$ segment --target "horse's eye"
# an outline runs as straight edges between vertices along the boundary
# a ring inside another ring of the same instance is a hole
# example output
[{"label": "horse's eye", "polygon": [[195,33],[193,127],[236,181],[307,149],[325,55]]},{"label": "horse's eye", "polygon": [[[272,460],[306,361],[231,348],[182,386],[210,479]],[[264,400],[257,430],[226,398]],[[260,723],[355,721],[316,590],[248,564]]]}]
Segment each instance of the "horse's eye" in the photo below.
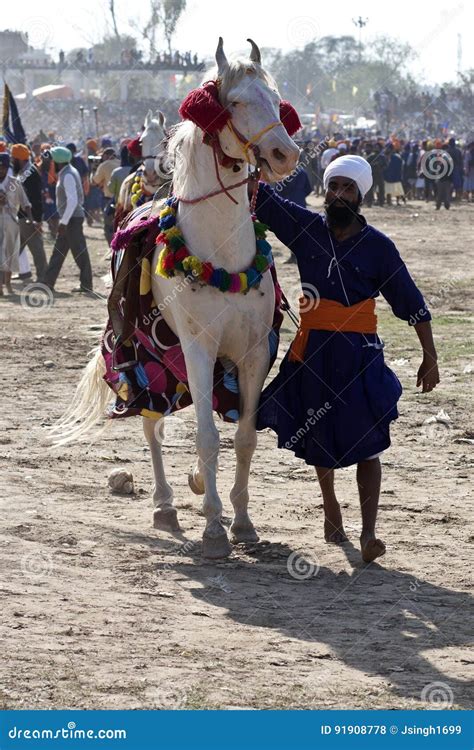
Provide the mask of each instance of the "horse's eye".
[{"label": "horse's eye", "polygon": [[233,107],[237,106],[240,102],[236,101],[232,101],[234,102],[231,102],[231,106]]}]

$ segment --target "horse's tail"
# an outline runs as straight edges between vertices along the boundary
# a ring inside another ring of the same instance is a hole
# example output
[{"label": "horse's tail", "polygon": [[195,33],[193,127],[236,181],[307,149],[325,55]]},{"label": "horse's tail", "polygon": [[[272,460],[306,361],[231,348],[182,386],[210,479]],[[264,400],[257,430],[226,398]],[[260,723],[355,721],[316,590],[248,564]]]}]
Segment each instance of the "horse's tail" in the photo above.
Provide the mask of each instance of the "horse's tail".
[{"label": "horse's tail", "polygon": [[70,405],[61,418],[49,428],[53,444],[58,446],[73,442],[82,440],[96,428],[96,430],[105,415],[106,409],[112,399],[113,394],[103,378],[105,371],[105,364],[100,347],[90,353],[94,354],[85,368]]}]

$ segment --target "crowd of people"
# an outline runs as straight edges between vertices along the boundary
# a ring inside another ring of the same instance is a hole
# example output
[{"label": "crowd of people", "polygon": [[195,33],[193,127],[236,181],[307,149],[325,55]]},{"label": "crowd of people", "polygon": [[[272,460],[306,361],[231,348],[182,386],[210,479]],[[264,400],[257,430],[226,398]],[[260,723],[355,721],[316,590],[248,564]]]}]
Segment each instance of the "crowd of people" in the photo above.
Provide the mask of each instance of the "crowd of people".
[{"label": "crowd of people", "polygon": [[[106,240],[110,245],[114,228],[114,210],[122,182],[141,163],[139,137],[88,139],[78,144],[59,139],[53,131],[48,134],[40,132],[29,145],[0,143],[0,294],[13,294],[11,279],[14,272],[25,283],[32,279],[29,251],[36,271],[36,279],[53,292],[66,255],[70,249],[80,271],[79,286],[72,291],[88,294],[93,293],[91,264],[83,229],[84,223],[101,222]],[[363,156],[371,166],[373,182],[364,199],[366,206],[398,205],[411,200],[432,201],[436,209],[448,209],[453,201],[474,200],[474,139],[459,144],[454,136],[446,140],[405,141],[397,138],[367,137],[345,138],[340,132],[334,138],[300,140],[301,156],[297,169],[276,187],[278,194],[304,207],[309,193],[322,194],[322,175],[330,163],[345,155]],[[47,260],[43,237],[43,226],[47,226],[55,242],[51,256]]]},{"label": "crowd of people", "polygon": [[127,70],[132,68],[151,70],[167,69],[185,71],[199,71],[204,70],[204,61],[199,59],[196,53],[175,51],[171,53],[167,51],[158,51],[149,59],[144,59],[142,50],[134,48],[122,50],[118,59],[106,60],[97,56],[93,48],[77,50],[72,58],[67,59],[64,51],[60,51],[58,60],[53,60],[44,55],[35,58],[25,58],[19,57],[8,61],[9,66],[15,68],[29,68],[33,67],[55,69],[60,72],[71,66],[81,69],[97,71],[112,70]]},{"label": "crowd of people", "polygon": [[[79,142],[86,135],[96,133],[96,124],[94,116],[94,107],[97,107],[98,126],[101,133],[108,136],[117,144],[129,134],[140,130],[147,111],[151,109],[154,113],[159,109],[165,116],[168,127],[179,121],[178,109],[181,100],[162,97],[156,98],[144,98],[122,103],[117,101],[99,101],[94,98],[83,98],[79,101],[75,100],[52,100],[44,101],[37,99],[30,101],[21,113],[23,125],[27,133],[33,133],[32,142],[56,141],[63,142],[73,139]],[[54,122],[54,130],[50,127]]]},{"label": "crowd of people", "polygon": [[306,140],[300,143],[302,150],[300,164],[295,174],[285,180],[280,189],[285,197],[305,206],[305,197],[313,191],[317,194],[321,192],[322,174],[329,163],[343,155],[353,154],[365,157],[371,166],[373,177],[373,185],[365,197],[365,206],[399,205],[410,200],[432,201],[438,210],[443,206],[448,209],[453,201],[460,202],[463,198],[472,201],[474,197],[474,140],[469,139],[461,144],[452,136],[446,140],[438,139],[418,141],[406,141],[394,137],[387,139],[380,137],[369,138],[365,137],[314,140]]},{"label": "crowd of people", "polygon": [[[28,284],[33,278],[29,252],[33,261],[36,279],[48,291],[54,294],[56,282],[69,249],[79,269],[79,285],[70,291],[89,295],[94,293],[91,264],[83,227],[85,220],[90,226],[95,221],[103,224],[106,241],[110,244],[113,235],[115,203],[123,180],[138,165],[141,156],[138,138],[127,138],[119,144],[118,154],[108,137],[99,141],[89,138],[82,154],[74,142],[62,145],[36,141],[29,146],[19,143],[8,146],[5,141],[0,141],[0,296],[14,294],[11,275],[16,273],[22,282]],[[46,256],[43,232],[46,226],[55,242],[50,258]]]},{"label": "crowd of people", "polygon": [[441,87],[437,93],[421,90],[416,88],[403,90],[398,95],[386,87],[376,91],[373,96],[373,114],[384,132],[396,132],[400,137],[409,138],[418,137],[422,138],[435,137],[441,137],[447,128],[457,128],[471,121],[474,102],[472,84],[456,85]]}]

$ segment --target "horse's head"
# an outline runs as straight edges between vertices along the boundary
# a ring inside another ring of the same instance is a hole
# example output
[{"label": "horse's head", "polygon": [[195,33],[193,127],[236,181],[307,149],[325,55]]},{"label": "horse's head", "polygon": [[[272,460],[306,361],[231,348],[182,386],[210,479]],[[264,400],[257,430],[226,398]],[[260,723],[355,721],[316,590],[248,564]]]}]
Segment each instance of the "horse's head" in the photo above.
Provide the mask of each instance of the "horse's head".
[{"label": "horse's head", "polygon": [[167,137],[166,124],[166,118],[162,112],[158,111],[155,119],[151,110],[149,110],[145,119],[144,128],[140,137],[140,141],[142,157],[147,175],[152,175],[153,172],[160,175],[163,170],[162,163],[162,158],[164,150],[164,143]]},{"label": "horse's head", "polygon": [[246,157],[250,163],[255,164],[257,154],[260,161],[263,179],[271,182],[280,180],[291,172],[297,165],[299,154],[299,148],[291,138],[281,121],[280,106],[281,98],[274,81],[262,67],[259,47],[250,39],[251,47],[250,60],[228,61],[224,53],[222,37],[220,38],[216,53],[218,87],[220,103],[230,112],[231,118],[229,125],[220,132],[219,138],[222,149],[229,156],[236,158]]}]

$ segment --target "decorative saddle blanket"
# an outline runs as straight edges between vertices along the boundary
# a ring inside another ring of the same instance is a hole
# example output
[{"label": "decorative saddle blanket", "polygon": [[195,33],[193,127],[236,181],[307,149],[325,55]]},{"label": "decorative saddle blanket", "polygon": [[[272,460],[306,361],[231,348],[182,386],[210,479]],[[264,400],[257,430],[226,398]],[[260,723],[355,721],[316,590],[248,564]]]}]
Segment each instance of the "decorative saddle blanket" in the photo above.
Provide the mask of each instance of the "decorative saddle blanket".
[{"label": "decorative saddle blanket", "polygon": [[[162,317],[162,304],[153,297],[151,281],[153,270],[151,266],[157,238],[160,231],[158,216],[150,216],[151,205],[147,204],[134,211],[126,228],[116,233],[113,243],[112,274],[114,282],[108,303],[109,316],[102,342],[102,352],[106,367],[105,380],[116,395],[115,403],[108,415],[112,418],[116,418],[138,415],[159,419],[191,404],[192,400],[188,385],[185,360],[179,340]],[[213,408],[224,421],[235,422],[239,420],[239,392],[237,368],[231,362],[218,360],[214,369]],[[277,280],[274,265],[270,269],[275,287],[275,306],[272,330],[269,335],[270,368],[276,357],[279,341],[279,331],[283,316],[280,309],[281,293]]]}]

